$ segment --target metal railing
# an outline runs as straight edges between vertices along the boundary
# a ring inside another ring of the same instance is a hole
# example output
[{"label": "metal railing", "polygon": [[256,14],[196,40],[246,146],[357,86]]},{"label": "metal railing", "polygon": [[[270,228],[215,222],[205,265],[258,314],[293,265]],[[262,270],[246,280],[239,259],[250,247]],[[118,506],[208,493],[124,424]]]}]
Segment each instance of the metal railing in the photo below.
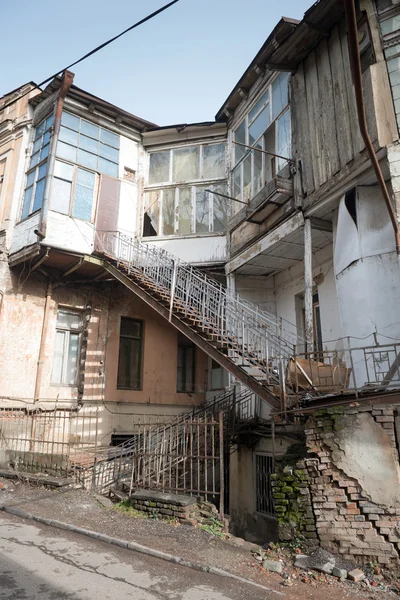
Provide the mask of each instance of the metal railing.
[{"label": "metal railing", "polygon": [[295,344],[298,343],[298,335],[287,330],[284,320],[270,313],[261,310],[255,305],[242,299],[239,295],[230,291],[226,287],[198,269],[176,258],[161,248],[148,243],[143,243],[118,232],[97,232],[96,248],[106,256],[116,261],[118,266],[123,265],[128,274],[139,274],[150,281],[158,290],[168,292],[171,302],[171,310],[178,306],[184,310],[184,315],[196,319],[201,329],[212,327],[218,341],[232,340],[236,343],[243,357],[247,357],[265,367],[276,357],[288,357],[293,354]]},{"label": "metal railing", "polygon": [[[203,419],[215,418],[221,411],[223,415],[224,434],[226,443],[233,439],[235,431],[235,426],[238,421],[254,419],[260,415],[263,402],[252,392],[248,390],[239,391],[234,387],[217,395],[207,404],[193,408],[182,413],[165,423],[158,423],[147,425],[139,424],[135,427],[131,438],[117,447],[102,448],[90,457],[88,453],[80,467],[80,482],[86,487],[92,487],[102,491],[124,483],[132,485],[142,479],[138,474],[137,466],[140,459],[141,471],[145,470],[147,482],[157,479],[157,474],[147,464],[144,457],[151,451],[152,456],[165,454],[159,444],[168,444],[173,437],[174,441],[170,461],[164,464],[161,474],[167,469],[172,469],[171,460],[177,469],[181,457],[177,451],[182,441],[177,432],[184,436],[188,424]],[[79,472],[79,465],[75,465],[75,470]]]},{"label": "metal railing", "polygon": [[289,360],[288,381],[297,395],[307,391],[308,397],[336,393],[358,393],[376,390],[380,392],[400,387],[400,342],[396,344],[390,344],[361,347],[350,347],[339,350],[329,350],[298,354]]}]

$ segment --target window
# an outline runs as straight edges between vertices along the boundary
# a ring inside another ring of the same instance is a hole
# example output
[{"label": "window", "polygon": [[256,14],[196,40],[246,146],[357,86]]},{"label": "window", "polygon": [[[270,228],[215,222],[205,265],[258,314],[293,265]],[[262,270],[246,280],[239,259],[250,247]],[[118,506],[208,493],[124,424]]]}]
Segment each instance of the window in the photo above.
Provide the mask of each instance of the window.
[{"label": "window", "polygon": [[255,454],[255,474],[256,496],[256,511],[268,515],[274,516],[274,507],[271,480],[271,476],[274,471],[274,464],[273,457],[265,454]]},{"label": "window", "polygon": [[82,328],[82,318],[80,313],[63,309],[59,309],[57,313],[56,336],[51,383],[61,385],[77,385],[80,344]]},{"label": "window", "polygon": [[[225,167],[225,143],[183,147],[151,153],[149,163],[149,184],[153,189],[148,189],[145,198],[145,207],[143,236],[188,235],[198,233],[224,232],[227,226],[228,210],[227,199],[214,193],[227,194],[226,184],[220,180],[226,178]],[[211,181],[208,185],[203,184],[204,180]],[[211,180],[217,180],[214,184]]]},{"label": "window", "polygon": [[229,382],[228,377],[228,373],[215,361],[211,358],[211,390],[221,390],[225,388]]},{"label": "window", "polygon": [[288,88],[289,78],[289,73],[280,73],[258,100],[235,130],[233,135],[235,142],[260,149],[252,150],[233,143],[233,162],[235,166],[232,173],[232,189],[234,197],[244,202],[248,202],[254,196],[287,164],[287,160],[264,154],[261,150],[289,158],[291,154],[291,129]]},{"label": "window", "polygon": [[57,160],[56,159],[54,169],[54,174],[51,191],[51,209],[57,212],[69,215],[87,221],[92,221],[93,204],[96,180],[96,174],[86,169]]},{"label": "window", "polygon": [[117,388],[121,389],[140,390],[142,386],[142,360],[143,338],[143,322],[129,318],[121,317],[120,332],[119,360],[118,367]]},{"label": "window", "polygon": [[[318,359],[318,353],[322,353],[323,349],[322,332],[321,322],[320,309],[319,297],[318,292],[314,293],[312,298],[313,302],[313,336],[314,346],[313,350],[315,354],[314,359]],[[301,316],[302,322],[301,326],[302,330],[302,337],[306,327],[305,318],[305,314],[304,295],[300,296],[301,306]]]},{"label": "window", "polygon": [[34,139],[29,167],[27,173],[27,178],[21,214],[21,219],[24,219],[31,214],[42,208],[47,169],[47,159],[49,154],[51,133],[51,129],[53,122],[53,115],[51,115],[39,123],[35,130]]},{"label": "window", "polygon": [[191,393],[195,391],[195,345],[182,335],[178,333],[178,352],[177,375],[177,393]]},{"label": "window", "polygon": [[149,162],[149,185],[165,183],[175,183],[200,180],[221,179],[225,178],[225,152],[226,148],[224,143],[213,144],[197,146],[188,146],[157,152],[151,152]]},{"label": "window", "polygon": [[[5,175],[6,161],[6,159],[0,161],[0,201],[1,199]],[[0,207],[1,209],[1,205]]]},{"label": "window", "polygon": [[81,165],[82,167],[114,177],[118,177],[119,150],[120,144],[120,137],[108,130],[67,112],[63,112],[56,155],[60,158],[72,163]]},{"label": "window", "polygon": [[150,191],[145,194],[145,208],[143,232],[144,236],[190,235],[196,233],[203,233],[222,232],[226,230],[229,212],[229,206],[226,198],[217,194],[227,194],[226,184],[213,184],[206,186],[183,186]]}]

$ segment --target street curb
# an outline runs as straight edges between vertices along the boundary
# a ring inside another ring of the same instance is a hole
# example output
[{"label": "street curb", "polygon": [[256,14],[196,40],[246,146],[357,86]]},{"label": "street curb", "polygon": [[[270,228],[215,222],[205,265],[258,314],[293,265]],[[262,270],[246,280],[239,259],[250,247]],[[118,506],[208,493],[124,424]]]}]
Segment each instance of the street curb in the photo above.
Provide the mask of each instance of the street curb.
[{"label": "street curb", "polygon": [[186,560],[181,557],[173,555],[147,547],[135,542],[129,542],[103,534],[82,528],[56,520],[49,519],[35,515],[13,507],[1,506],[0,510],[15,516],[29,520],[35,521],[42,524],[86,536],[99,541],[126,549],[173,563],[195,570],[219,576],[230,578],[243,583],[254,586],[265,591],[285,597],[284,593],[267,587],[219,568],[203,565]]}]

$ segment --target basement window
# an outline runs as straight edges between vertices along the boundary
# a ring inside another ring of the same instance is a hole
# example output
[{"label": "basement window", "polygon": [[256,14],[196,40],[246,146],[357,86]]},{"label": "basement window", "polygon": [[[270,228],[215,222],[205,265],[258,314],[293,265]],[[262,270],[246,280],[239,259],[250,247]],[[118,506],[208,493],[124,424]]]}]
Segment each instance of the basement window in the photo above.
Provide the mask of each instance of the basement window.
[{"label": "basement window", "polygon": [[56,334],[51,383],[55,385],[69,385],[73,386],[77,385],[81,338],[82,332],[82,315],[78,312],[63,309],[59,309],[57,313]]},{"label": "basement window", "polygon": [[271,476],[274,471],[274,463],[273,456],[265,454],[257,453],[255,456],[255,485],[256,507],[256,512],[270,516],[275,516],[271,480]]}]

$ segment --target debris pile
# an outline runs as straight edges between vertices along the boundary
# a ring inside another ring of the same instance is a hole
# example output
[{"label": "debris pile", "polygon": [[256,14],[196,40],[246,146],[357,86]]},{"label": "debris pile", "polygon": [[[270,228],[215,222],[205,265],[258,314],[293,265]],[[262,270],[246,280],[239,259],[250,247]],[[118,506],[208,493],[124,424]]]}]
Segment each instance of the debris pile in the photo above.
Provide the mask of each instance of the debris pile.
[{"label": "debris pile", "polygon": [[265,572],[281,574],[283,586],[292,586],[296,581],[315,586],[319,583],[333,585],[339,582],[344,585],[352,585],[356,584],[362,588],[369,588],[385,592],[392,592],[400,596],[400,585],[395,575],[388,570],[384,574],[382,567],[372,562],[361,568],[337,555],[319,548],[309,554],[302,554],[299,546],[294,549],[284,545],[270,543],[265,547],[252,552],[255,560]]}]

